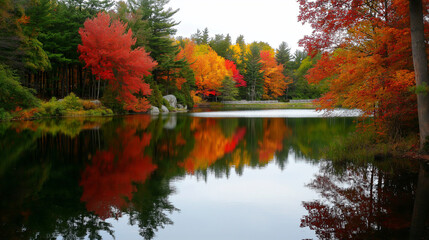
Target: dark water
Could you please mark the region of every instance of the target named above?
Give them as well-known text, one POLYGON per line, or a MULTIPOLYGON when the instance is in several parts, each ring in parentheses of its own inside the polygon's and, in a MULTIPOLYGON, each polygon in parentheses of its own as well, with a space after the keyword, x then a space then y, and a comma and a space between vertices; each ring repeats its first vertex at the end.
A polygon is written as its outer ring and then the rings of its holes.
POLYGON ((422 235, 414 239, 427 239, 428 228, 427 217, 429 202, 429 172, 417 162, 403 159, 356 162, 327 160, 327 151, 332 143, 354 130, 354 118, 211 118, 193 117, 185 114, 153 118, 143 115, 109 118, 95 118, 48 120, 25 122, 0 123, 0 239, 131 239, 408 239, 411 232, 422 235), (413 215, 414 202, 417 209, 413 215))

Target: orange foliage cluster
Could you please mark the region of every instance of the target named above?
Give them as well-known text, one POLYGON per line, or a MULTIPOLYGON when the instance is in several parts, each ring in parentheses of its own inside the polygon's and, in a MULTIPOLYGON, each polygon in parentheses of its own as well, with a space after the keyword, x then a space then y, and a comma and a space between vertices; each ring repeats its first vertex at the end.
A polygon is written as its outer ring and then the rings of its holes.
POLYGON ((16 115, 12 118, 15 120, 29 120, 33 118, 34 116, 38 111, 38 109, 36 108, 28 109, 24 110, 20 107, 19 106, 15 109, 16 110, 11 112, 15 114, 16 115))
POLYGON ((329 90, 319 101, 321 108, 330 109, 340 106, 360 109, 368 116, 374 116, 376 120, 377 131, 382 134, 413 125, 417 116, 416 111, 416 98, 412 88, 415 84, 412 60, 408 10, 408 1, 402 0, 387 1, 389 5, 379 4, 374 1, 369 1, 351 8, 354 4, 361 1, 350 0, 340 2, 336 0, 311 2, 304 0, 300 0, 301 12, 300 17, 302 21, 312 23, 316 33, 302 41, 309 51, 326 50, 322 57, 306 77, 310 83, 326 83, 330 86, 329 90), (342 31, 345 27, 349 30, 335 43, 329 38, 342 31), (330 11, 318 12, 322 7, 326 7, 330 11), (383 12, 383 18, 379 14, 374 15, 372 11, 383 12), (334 52, 328 49, 332 46, 338 46, 334 52), (373 9, 364 7, 372 2, 373 9), (322 31, 322 34, 315 34, 322 31), (337 2, 333 6, 332 2, 337 2))
POLYGON ((284 71, 283 65, 279 65, 276 60, 272 51, 264 50, 260 52, 261 61, 263 65, 262 69, 264 72, 264 90, 263 99, 276 99, 280 96, 284 95, 284 93, 287 87, 292 81, 288 78, 283 75, 283 69, 284 71))
POLYGON ((127 121, 127 127, 123 129, 121 128, 117 129, 118 136, 115 141, 111 143, 109 150, 98 151, 92 159, 92 163, 86 167, 82 175, 80 184, 84 190, 80 201, 85 202, 88 210, 94 212, 103 219, 114 217, 118 217, 119 211, 114 211, 128 207, 127 202, 133 198, 132 194, 136 191, 134 183, 138 182, 143 183, 157 167, 152 162, 151 157, 145 155, 145 149, 150 143, 151 137, 151 133, 144 133, 141 137, 137 133, 138 130, 146 128, 150 121, 150 116, 142 116, 142 119, 133 118, 127 121))
MULTIPOLYGON (((219 95, 219 90, 222 86, 223 80, 227 77, 233 78, 236 83, 236 87, 243 87, 247 85, 237 68, 234 62, 227 60, 220 56, 211 48, 207 45, 197 45, 191 41, 186 41, 184 46, 178 54, 178 59, 186 59, 190 64, 190 66, 194 73, 195 77, 195 82, 197 89, 197 91, 193 93, 194 100, 199 101, 195 96, 200 95, 206 97, 219 95)), ((176 83, 178 87, 186 80, 183 79, 178 79, 176 83)))
POLYGON ((198 89, 197 93, 199 93, 205 96, 218 95, 218 90, 221 88, 223 79, 230 74, 225 65, 225 59, 221 57, 213 50, 209 47, 204 45, 200 45, 196 47, 196 51, 195 62, 190 67, 194 70, 195 76, 195 83, 198 89))
MULTIPOLYGON (((179 52, 176 57, 176 61, 181 60, 185 60, 189 63, 191 64, 195 62, 194 54, 195 50, 195 46, 196 46, 194 42, 187 40, 185 40, 185 44, 183 48, 181 47, 179 52)), ((183 77, 179 76, 175 78, 175 84, 178 90, 181 90, 182 86, 186 81, 187 80, 183 77)))
POLYGON ((285 125, 284 119, 279 119, 264 119, 264 134, 262 140, 258 140, 258 145, 259 161, 262 163, 267 163, 273 159, 275 152, 283 149, 283 142, 284 138, 292 134, 292 130, 285 125))

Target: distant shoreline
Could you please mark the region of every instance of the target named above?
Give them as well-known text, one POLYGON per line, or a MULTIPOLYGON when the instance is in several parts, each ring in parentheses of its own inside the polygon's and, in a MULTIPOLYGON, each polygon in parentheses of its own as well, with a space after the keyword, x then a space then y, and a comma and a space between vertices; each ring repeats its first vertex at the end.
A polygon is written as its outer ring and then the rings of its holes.
POLYGON ((311 101, 293 102, 277 102, 271 101, 267 102, 261 101, 254 101, 248 102, 242 101, 233 102, 217 103, 216 102, 210 103, 205 103, 197 104, 194 110, 223 110, 242 110, 265 109, 315 109, 320 106, 315 104, 311 101))

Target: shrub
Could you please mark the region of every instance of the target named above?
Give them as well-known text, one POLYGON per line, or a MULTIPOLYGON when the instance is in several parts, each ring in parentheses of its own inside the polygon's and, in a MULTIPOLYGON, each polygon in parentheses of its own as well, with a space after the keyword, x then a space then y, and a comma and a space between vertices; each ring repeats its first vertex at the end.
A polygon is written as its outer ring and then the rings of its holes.
POLYGON ((98 106, 94 103, 90 101, 86 100, 82 100, 82 105, 84 110, 89 110, 98 108, 96 107, 98 106))
POLYGON ((162 94, 157 85, 155 84, 151 84, 152 92, 152 93, 149 97, 149 101, 151 105, 159 108, 163 105, 162 101, 163 99, 162 94))
POLYGON ((112 109, 114 113, 125 113, 124 106, 124 104, 117 100, 117 98, 118 94, 110 89, 111 88, 106 88, 101 99, 102 104, 108 108, 112 109))
POLYGON ((8 120, 12 118, 11 114, 6 111, 2 108, 0 108, 0 121, 8 120))
POLYGON ((74 93, 70 93, 67 97, 65 97, 61 103, 64 105, 67 110, 82 110, 83 107, 81 102, 79 98, 74 93))
POLYGON ((40 101, 34 95, 35 91, 32 89, 26 88, 21 85, 18 78, 14 72, 5 66, 0 64, 0 105, 4 110, 9 112, 17 108, 18 106, 24 109, 29 108, 36 107, 40 105, 40 101))
POLYGON ((33 108, 31 109, 21 110, 19 111, 14 114, 13 119, 20 120, 28 120, 39 116, 37 108, 33 108))
POLYGON ((55 97, 54 97, 49 101, 41 104, 43 105, 40 108, 39 112, 41 116, 61 116, 65 114, 66 107, 65 106, 65 105, 60 102, 59 103, 55 97))
POLYGON ((177 91, 173 94, 176 96, 177 100, 178 103, 188 106, 188 108, 192 108, 192 107, 194 104, 193 98, 191 95, 191 93, 187 84, 186 84, 182 86, 182 90, 181 91, 177 91))
POLYGON ((161 101, 162 105, 166 106, 169 111, 170 111, 174 110, 173 106, 172 108, 168 101, 164 98, 163 97, 161 101))

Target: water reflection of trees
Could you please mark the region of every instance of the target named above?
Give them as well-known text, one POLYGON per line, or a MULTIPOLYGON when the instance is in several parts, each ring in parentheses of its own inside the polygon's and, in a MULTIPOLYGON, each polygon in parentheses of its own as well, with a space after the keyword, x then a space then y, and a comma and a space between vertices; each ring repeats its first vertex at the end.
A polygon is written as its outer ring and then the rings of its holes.
POLYGON ((416 240, 429 239, 429 162, 422 162, 420 167, 417 186, 411 225, 410 234, 410 240, 416 240))
POLYGON ((241 175, 246 167, 258 168, 263 167, 273 160, 282 168, 286 167, 288 155, 292 152, 305 159, 319 159, 322 155, 322 149, 328 145, 331 137, 348 132, 351 122, 341 124, 325 119, 211 119, 177 116, 175 121, 169 121, 169 117, 152 118, 146 115, 138 115, 116 118, 69 119, 7 124, 0 124, 0 145, 1 149, 0 174, 0 193, 8 198, 1 199, 2 224, 0 229, 5 239, 52 238, 60 237, 78 239, 86 237, 93 239, 99 238, 103 231, 114 236, 111 225, 104 221, 107 218, 123 216, 129 217, 129 222, 139 227, 141 235, 146 239, 153 238, 157 230, 173 223, 168 216, 177 210, 169 200, 169 196, 175 191, 171 186, 172 180, 181 179, 186 173, 204 177, 213 172, 217 177, 228 176, 233 169, 241 175))
POLYGON ((320 173, 307 186, 320 194, 321 199, 302 203, 308 213, 301 219, 301 227, 308 227, 316 232, 317 236, 321 239, 407 239, 412 215, 414 192, 416 185, 416 176, 417 166, 409 162, 404 164, 404 160, 366 163, 358 165, 349 165, 343 168, 334 165, 328 161, 324 162, 320 173))

